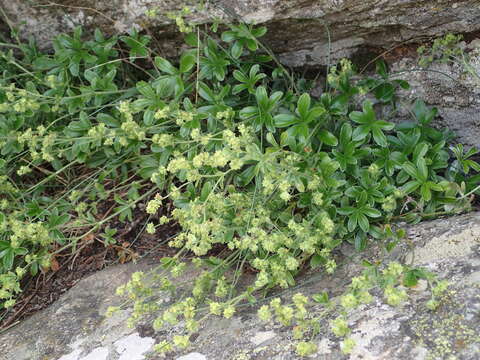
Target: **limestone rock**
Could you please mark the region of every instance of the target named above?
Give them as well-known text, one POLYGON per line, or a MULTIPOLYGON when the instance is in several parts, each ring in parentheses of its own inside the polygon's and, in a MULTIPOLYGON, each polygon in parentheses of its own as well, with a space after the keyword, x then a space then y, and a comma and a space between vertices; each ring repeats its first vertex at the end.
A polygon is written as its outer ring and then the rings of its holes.
MULTIPOLYGON (((422 223, 409 228, 407 233, 415 248, 414 263, 423 266, 450 281, 451 287, 438 310, 431 312, 424 307, 429 294, 424 283, 409 291, 411 296, 403 307, 388 307, 378 293, 372 303, 356 310, 348 319, 357 346, 349 356, 343 355, 339 348, 340 339, 323 330, 313 339, 318 345, 318 352, 310 358, 326 360, 359 359, 368 360, 397 359, 401 360, 452 359, 474 360, 480 358, 480 269, 480 212, 422 223)), ((156 333, 146 324, 133 329, 127 328, 125 321, 132 309, 126 309, 109 318, 103 317, 106 307, 118 304, 120 300, 114 294, 115 288, 126 280, 133 271, 146 270, 154 264, 141 263, 123 265, 109 268, 81 281, 54 304, 0 335, 0 360, 86 360, 161 359, 158 355, 151 353, 153 342, 165 340, 176 329, 167 329, 156 333)), ((191 349, 184 353, 169 354, 167 359, 184 360, 190 359, 227 360, 255 359, 262 360, 288 360, 299 359, 295 352, 295 344, 289 328, 260 322, 254 306, 241 309, 232 319, 214 318, 206 321, 196 335, 191 349)), ((352 277, 362 270, 358 259, 341 268, 332 276, 313 272, 300 279, 298 287, 278 295, 288 297, 299 291, 307 295, 327 291, 334 296, 341 294, 352 277)), ((359 256, 374 260, 379 257, 373 248, 359 256)), ((409 254, 408 248, 401 248, 404 256, 409 254)), ((195 279, 195 272, 189 272, 188 276, 195 279)))
POLYGON ((351 55, 360 50, 364 51, 370 47, 386 49, 399 44, 442 35, 447 32, 464 33, 480 30, 480 7, 477 0, 438 0, 434 1, 414 0, 220 0, 201 1, 183 0, 115 0, 107 1, 85 0, 76 1, 66 0, 39 0, 35 1, 15 0, 0 0, 0 6, 6 13, 11 24, 20 27, 22 36, 34 36, 42 47, 46 47, 54 35, 67 31, 78 25, 82 25, 88 30, 98 27, 109 33, 123 32, 132 27, 153 30, 156 40, 164 43, 164 53, 175 52, 180 36, 166 14, 180 10, 185 4, 192 4, 193 12, 188 19, 200 23, 211 22, 214 17, 225 21, 240 20, 244 22, 266 24, 270 29, 267 42, 286 64, 296 66, 325 64, 335 59, 351 55), (148 10, 156 10, 157 16, 151 19, 144 14, 148 10))
MULTIPOLYGON (((405 57, 394 62, 391 67, 392 77, 407 80, 412 87, 408 90, 402 90, 399 95, 407 100, 422 99, 430 106, 436 106, 439 111, 438 116, 432 124, 440 130, 447 128, 457 136, 454 140, 467 146, 474 146, 480 149, 480 45, 477 38, 468 44, 469 50, 469 64, 471 73, 467 72, 465 67, 458 63, 439 64, 435 63, 426 69, 419 67, 417 58, 405 57)), ((412 120, 407 107, 400 106, 400 120, 412 120)))

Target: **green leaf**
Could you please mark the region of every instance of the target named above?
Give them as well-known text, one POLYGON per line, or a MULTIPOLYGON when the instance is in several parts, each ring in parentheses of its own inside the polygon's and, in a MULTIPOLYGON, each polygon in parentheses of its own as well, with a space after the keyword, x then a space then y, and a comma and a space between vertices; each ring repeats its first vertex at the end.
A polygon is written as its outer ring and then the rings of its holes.
POLYGON ((200 47, 198 46, 202 44, 200 43, 198 37, 196 33, 193 32, 191 33, 186 34, 185 39, 185 43, 190 46, 193 47, 200 47))
POLYGON ((56 60, 46 56, 42 56, 37 58, 33 61, 33 67, 38 70, 49 70, 56 66, 58 66, 58 64, 56 60))
POLYGON ((310 260, 310 267, 313 268, 313 269, 318 267, 324 263, 324 258, 321 256, 317 254, 316 254, 312 256, 310 260))
POLYGON ((0 257, 2 258, 3 265, 6 270, 10 270, 13 266, 14 259, 15 255, 14 249, 12 248, 8 248, 0 253, 0 257))
POLYGON ((49 219, 48 224, 50 228, 54 228, 65 224, 66 223, 70 220, 70 215, 68 214, 62 214, 64 215, 55 216, 51 216, 49 219))
POLYGON ((261 37, 265 35, 267 31, 267 28, 264 26, 260 27, 257 28, 253 29, 252 30, 252 35, 256 37, 257 38, 261 37))
POLYGON ((274 117, 274 122, 276 127, 281 128, 290 126, 296 123, 297 122, 297 118, 293 115, 284 113, 285 114, 279 114, 274 117))
POLYGON ((352 136, 352 140, 354 141, 358 141, 362 140, 368 135, 370 131, 370 127, 367 125, 360 125, 354 129, 352 136))
POLYGON ((369 124, 376 120, 374 119, 376 118, 372 103, 370 101, 366 100, 363 104, 363 112, 354 111, 349 114, 350 119, 355 122, 361 124, 369 124))
POLYGON ((422 197, 425 201, 430 201, 431 199, 431 191, 430 187, 428 183, 424 183, 421 185, 420 192, 420 193, 422 197))
POLYGON ((413 153, 413 157, 414 161, 417 161, 418 158, 420 158, 424 157, 427 153, 429 149, 429 147, 427 143, 426 142, 422 142, 416 145, 413 153))
POLYGON ((249 71, 249 77, 251 78, 255 77, 255 75, 259 72, 260 68, 259 64, 256 64, 252 65, 249 71))
POLYGON ((388 253, 389 251, 389 253, 398 245, 399 241, 391 241, 387 243, 385 247, 388 253))
POLYGON ((69 70, 72 75, 74 76, 78 76, 80 71, 80 66, 78 62, 71 62, 69 66, 69 70))
POLYGON ((400 86, 402 88, 406 90, 410 89, 410 85, 407 81, 398 79, 394 80, 394 82, 400 86))
POLYGON ((359 232, 355 235, 354 243, 355 249, 358 251, 364 251, 367 245, 367 239, 364 233, 363 232, 359 232))
POLYGON ((283 95, 283 92, 279 91, 275 91, 270 97, 270 101, 272 104, 272 105, 279 102, 283 95))
POLYGON ((162 57, 157 56, 154 60, 155 64, 161 71, 170 75, 174 75, 178 74, 178 70, 167 60, 162 57))
POLYGON ((361 214, 359 214, 358 217, 358 223, 360 227, 364 232, 368 232, 370 224, 368 219, 365 215, 361 214))
POLYGON ((387 66, 384 60, 382 59, 380 59, 380 60, 376 62, 376 71, 382 78, 387 79, 388 77, 388 71, 387 66))
POLYGON ((319 131, 318 136, 321 141, 330 146, 337 146, 338 144, 338 139, 330 132, 324 129, 323 129, 319 131))
POLYGON ((248 49, 253 52, 257 50, 258 49, 258 45, 257 40, 251 39, 246 39, 245 42, 247 46, 248 49))
POLYGON ((257 170, 256 166, 249 166, 238 176, 240 181, 244 186, 249 184, 253 179, 256 176, 257 170))
POLYGON ((348 219, 347 226, 348 231, 353 232, 357 226, 358 221, 358 217, 356 213, 352 213, 349 217, 348 219))
POLYGON ((195 66, 196 62, 196 56, 190 52, 185 54, 180 58, 180 62, 179 71, 182 73, 186 73, 188 72, 195 66))
POLYGON ((403 285, 407 287, 411 287, 416 286, 418 282, 418 278, 416 273, 414 270, 410 270, 406 272, 403 277, 403 285))
POLYGON ((348 123, 344 123, 341 128, 340 133, 340 142, 344 145, 348 144, 350 142, 352 134, 352 126, 348 123))
POLYGON ((418 171, 417 172, 418 176, 418 180, 422 181, 423 182, 427 181, 428 175, 428 168, 427 168, 425 159, 422 157, 420 158, 418 158, 417 163, 416 162, 418 171))
POLYGON ((225 42, 230 42, 236 39, 236 33, 233 31, 226 31, 221 34, 221 39, 225 42))
POLYGON ((326 111, 323 107, 317 106, 319 107, 315 107, 309 110, 307 115, 303 120, 307 123, 309 123, 317 119, 327 112, 326 111))
POLYGON ((213 92, 208 86, 208 85, 202 82, 200 82, 199 85, 199 95, 204 99, 210 102, 215 102, 215 96, 213 92))
POLYGON ((421 183, 415 180, 412 180, 405 184, 401 187, 402 191, 406 194, 408 194, 414 191, 420 187, 421 183))
POLYGON ((248 78, 240 71, 238 70, 234 70, 233 75, 234 78, 240 82, 248 82, 248 78))
POLYGON ((276 140, 275 139, 274 135, 270 132, 268 132, 266 136, 266 140, 272 145, 276 147, 278 147, 279 146, 276 140))
POLYGON ((342 215, 348 215, 352 214, 356 210, 355 208, 350 206, 345 206, 347 207, 338 208, 336 209, 337 213, 341 214, 342 215))
POLYGON ((233 58, 235 59, 239 59, 243 52, 243 46, 239 41, 235 41, 237 42, 234 42, 230 50, 230 52, 233 58))
POLYGON ((155 91, 154 90, 151 85, 144 81, 141 81, 136 84, 136 86, 137 90, 144 96, 149 99, 155 99, 156 95, 155 91))
POLYGON ((264 109, 268 107, 268 105, 269 101, 267 92, 264 86, 259 86, 256 90, 255 96, 258 104, 264 109))
POLYGON ((327 304, 329 301, 329 297, 327 292, 325 290, 324 292, 315 294, 312 295, 312 299, 316 302, 322 304, 327 304))
POLYGON ((393 85, 389 83, 383 83, 376 88, 374 92, 376 98, 381 101, 384 102, 389 102, 393 100, 395 92, 395 89, 393 85))
POLYGON ((238 94, 243 91, 247 89, 248 89, 248 85, 244 84, 238 84, 234 86, 232 92, 234 95, 238 94))
POLYGON ((382 215, 380 211, 374 208, 369 207, 366 207, 362 208, 362 213, 369 217, 374 218, 382 217, 380 216, 382 215))
POLYGON ((297 103, 297 110, 300 116, 302 117, 306 117, 310 108, 311 99, 309 94, 305 93, 301 95, 297 103))
POLYGON ((419 177, 417 171, 417 170, 413 164, 409 162, 405 162, 402 166, 402 168, 410 177, 414 179, 418 179, 419 177))
POLYGON ((211 192, 213 188, 212 182, 208 181, 204 183, 204 184, 201 191, 200 198, 201 201, 206 201, 211 192))
POLYGON ((381 130, 377 128, 373 128, 372 131, 373 138, 375 142, 379 145, 383 147, 387 147, 388 145, 387 139, 385 135, 381 130))
POLYGON ((146 110, 144 113, 143 117, 143 121, 145 125, 149 126, 153 125, 155 121, 154 116, 154 111, 150 110, 146 110))

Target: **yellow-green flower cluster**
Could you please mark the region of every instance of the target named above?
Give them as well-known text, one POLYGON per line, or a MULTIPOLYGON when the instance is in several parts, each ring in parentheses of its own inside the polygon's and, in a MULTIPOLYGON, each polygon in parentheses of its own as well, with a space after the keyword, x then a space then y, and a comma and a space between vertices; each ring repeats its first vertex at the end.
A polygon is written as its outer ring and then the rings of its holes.
POLYGON ((390 195, 385 198, 382 204, 382 209, 387 212, 392 212, 396 209, 397 205, 397 203, 395 197, 392 195, 390 195))
POLYGON ((234 306, 231 304, 230 304, 226 306, 223 311, 223 316, 228 319, 229 318, 231 318, 234 314, 236 310, 234 306))
POLYGON ((266 322, 271 320, 272 318, 272 314, 268 305, 262 305, 258 311, 258 313, 257 311, 258 316, 261 320, 266 322))
POLYGON ((116 294, 119 296, 124 296, 124 295, 128 296, 131 300, 135 300, 146 296, 150 296, 153 290, 146 284, 146 275, 142 272, 136 272, 132 274, 130 281, 123 285, 122 285, 116 289, 116 294))
POLYGON ((306 306, 309 302, 308 298, 302 294, 300 293, 296 293, 292 298, 292 300, 294 304, 296 309, 295 316, 297 319, 302 320, 306 318, 308 313, 306 309, 306 306))
POLYGON ((332 331, 335 335, 339 337, 343 337, 350 333, 350 329, 348 326, 347 322, 344 317, 339 316, 330 322, 330 326, 332 331))
POLYGON ((158 110, 154 113, 154 119, 159 120, 165 119, 170 113, 171 110, 169 106, 166 106, 158 110))
POLYGON ((356 344, 355 340, 351 338, 346 338, 341 342, 340 347, 343 353, 346 354, 350 354, 353 350, 355 348, 356 344))
POLYGON ((28 111, 36 111, 40 108, 40 104, 38 101, 38 96, 34 93, 28 92, 24 89, 19 89, 12 83, 7 87, 8 89, 5 94, 8 102, 0 103, 0 112, 8 112, 12 111, 18 113, 24 113, 28 111))
POLYGON ((448 288, 450 284, 447 280, 441 280, 443 281, 438 281, 434 287, 432 288, 432 292, 433 296, 437 297, 442 295, 448 288))
POLYGON ((309 356, 313 354, 317 351, 317 345, 312 342, 308 342, 302 341, 303 342, 299 342, 296 347, 296 351, 299 356, 309 356))
POLYGON ((115 130, 109 129, 104 123, 100 123, 90 128, 87 134, 91 139, 92 143, 99 147, 103 144, 103 145, 110 146, 114 143, 116 136, 115 130))
POLYGON ((174 20, 179 31, 183 33, 190 33, 192 32, 194 27, 185 23, 184 16, 190 13, 191 11, 189 7, 185 6, 181 11, 182 12, 174 13, 170 13, 167 15, 170 19, 174 20))
POLYGON ((281 304, 281 300, 278 298, 274 298, 270 303, 270 307, 274 313, 275 315, 275 320, 280 323, 286 326, 289 326, 294 318, 295 313, 294 309, 290 306, 281 304))
POLYGON ((176 113, 176 124, 179 126, 181 126, 188 122, 192 121, 194 118, 194 113, 181 110, 176 113))
POLYGON ((49 234, 48 230, 44 223, 40 222, 25 223, 14 218, 10 217, 7 220, 8 231, 12 234, 9 237, 10 246, 13 248, 28 247, 36 245, 40 247, 44 248, 53 243, 53 239, 49 234))
POLYGON ((387 277, 397 278, 403 274, 404 270, 403 266, 400 263, 396 262, 390 262, 387 267, 387 268, 382 271, 383 275, 387 277))
POLYGON ((146 212, 147 214, 152 215, 156 214, 158 210, 162 205, 162 197, 158 193, 154 198, 147 203, 146 212))
POLYGON ((192 293, 193 294, 195 298, 203 298, 206 294, 207 291, 210 290, 212 283, 212 274, 209 272, 205 271, 195 280, 195 284, 193 288, 192 293))
POLYGON ((55 132, 51 131, 45 134, 46 130, 44 126, 38 126, 35 131, 31 128, 26 129, 24 132, 17 134, 17 140, 20 145, 28 147, 30 156, 32 160, 44 160, 48 162, 52 162, 55 160, 55 156, 60 156, 59 152, 53 147, 56 145, 57 135, 55 132))
POLYGON ((173 135, 169 134, 155 134, 152 138, 152 143, 156 146, 162 147, 166 147, 174 145, 175 141, 175 139, 173 135))
POLYGON ((155 226, 152 222, 149 222, 146 227, 146 232, 149 234, 155 234, 156 231, 155 226))
POLYGON ((330 67, 329 73, 327 76, 327 80, 330 86, 334 88, 338 88, 341 80, 349 78, 353 75, 353 68, 352 64, 350 60, 344 58, 340 60, 340 66, 334 65, 330 67))
POLYGON ((184 300, 173 305, 163 312, 162 316, 161 321, 174 325, 178 323, 179 317, 183 317, 186 320, 193 320, 197 312, 196 303, 196 299, 189 297, 184 300))
MULTIPOLYGON (((17 188, 13 185, 9 178, 5 175, 0 175, 0 193, 3 194, 15 194, 18 192, 17 188)), ((2 201, 5 200, 4 198, 2 201)))
POLYGON ((173 338, 173 342, 175 346, 181 349, 184 349, 188 347, 190 343, 189 338, 189 336, 183 335, 185 336, 175 335, 173 338))
POLYGON ((403 302, 407 300, 408 296, 405 290, 403 289, 389 285, 384 290, 384 295, 388 304, 392 306, 397 306, 401 304, 403 302))
MULTIPOLYGON (((124 132, 124 136, 125 136, 129 139, 131 139, 141 141, 145 139, 146 134, 142 126, 141 126, 136 122, 132 119, 128 119, 121 124, 121 128, 124 132)), ((120 137, 120 143, 125 146, 128 145, 122 137, 120 137)))
POLYGON ((224 275, 221 278, 217 280, 217 284, 215 290, 215 295, 220 298, 227 296, 230 286, 227 281, 224 275))
POLYGON ((22 176, 31 172, 33 170, 28 166, 23 165, 17 170, 17 174, 20 176, 22 176))
POLYGON ((220 303, 211 301, 209 305, 209 310, 211 314, 219 316, 222 314, 223 310, 223 305, 220 303))
POLYGON ((9 271, 0 275, 0 305, 5 308, 9 308, 15 305, 15 301, 13 298, 15 295, 21 292, 20 281, 25 271, 19 267, 19 271, 13 272, 9 271))

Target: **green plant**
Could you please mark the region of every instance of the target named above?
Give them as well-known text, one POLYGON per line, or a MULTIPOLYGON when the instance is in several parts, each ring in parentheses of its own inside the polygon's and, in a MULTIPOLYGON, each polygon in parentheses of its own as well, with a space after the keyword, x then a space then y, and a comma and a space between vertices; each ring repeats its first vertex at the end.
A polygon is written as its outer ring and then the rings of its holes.
MULTIPOLYGON (((420 56, 419 64, 424 67, 427 67, 436 62, 443 63, 454 63, 459 64, 470 77, 480 86, 480 74, 473 64, 471 62, 471 55, 465 51, 464 43, 462 43, 463 37, 462 35, 457 35, 450 33, 443 37, 435 39, 431 45, 432 46, 427 46, 423 45, 418 48, 417 51, 420 56)), ((478 53, 478 48, 473 51, 478 53)))
MULTIPOLYGON (((173 291, 175 285, 168 276, 179 277, 185 270, 187 253, 202 270, 190 292, 156 319, 155 328, 185 319, 186 333, 172 338, 178 348, 188 345, 188 334, 196 331, 200 312, 231 317, 237 304, 254 300, 269 289, 294 285, 296 276, 305 266, 322 267, 331 274, 337 265, 331 251, 346 240, 362 251, 370 240, 386 241, 384 225, 399 219, 415 221, 422 217, 468 210, 470 203, 466 196, 478 190, 469 179, 469 171, 454 172, 446 146, 448 135, 429 126, 436 113, 419 100, 413 106, 413 122, 396 125, 386 119, 378 119, 376 108, 396 101, 392 91, 406 83, 390 82, 381 64, 378 78, 356 80, 353 65, 345 59, 328 74, 329 87, 318 100, 298 91, 292 76, 276 66, 270 57, 256 52, 262 48, 257 39, 267 30, 234 24, 218 41, 199 31, 188 35, 189 43, 195 45, 181 54, 178 66, 147 48, 149 38, 136 32, 120 37, 129 57, 120 59, 117 38, 106 39, 98 30, 93 41, 83 41, 78 28, 73 36, 61 35, 55 42, 55 52, 50 55, 40 54, 33 45, 21 45, 22 54, 2 53, 1 66, 5 70, 0 81, 1 200, 0 241, 1 304, 7 308, 13 306, 16 295, 21 291, 20 282, 26 272, 48 271, 52 257, 68 249, 78 251, 78 242, 89 237, 113 247, 116 233, 113 221, 132 221, 135 211, 145 204, 149 233, 167 222, 177 222, 182 229, 168 245, 179 249, 175 256, 162 258, 158 291, 173 291), (254 281, 242 290, 236 285, 247 267, 256 274, 254 281), (139 57, 152 65, 140 71, 134 61, 139 57), (106 201, 112 211, 102 216, 97 209, 106 201), (159 215, 159 211, 167 203, 173 205, 172 213, 159 215), (380 101, 375 104, 365 98, 371 92, 380 101), (221 248, 216 257, 211 251, 221 248)), ((137 301, 130 324, 159 307, 150 301, 154 291, 140 272, 118 291, 137 301)), ((477 170, 464 156, 457 162, 477 170)), ((167 350, 173 346, 167 342, 158 347, 167 350)))
POLYGON ((350 336, 351 331, 348 325, 349 314, 361 305, 370 304, 374 298, 371 293, 380 290, 384 297, 386 303, 392 306, 399 306, 409 297, 404 286, 411 287, 416 285, 421 278, 428 283, 431 295, 431 299, 425 305, 431 310, 435 310, 438 306, 442 296, 448 288, 448 282, 437 280, 433 274, 421 269, 408 267, 395 262, 391 262, 387 264, 373 264, 364 260, 364 271, 358 276, 353 277, 347 291, 335 299, 330 299, 326 292, 312 295, 311 299, 299 292, 291 297, 292 303, 284 305, 279 297, 274 298, 267 304, 262 305, 258 311, 258 317, 263 321, 269 323, 276 323, 286 326, 292 327, 292 334, 294 339, 299 340, 296 349, 297 355, 306 356, 314 354, 317 350, 317 344, 311 340, 321 332, 331 331, 336 337, 343 339, 340 343, 340 348, 344 354, 350 353, 355 346, 355 342, 350 336))

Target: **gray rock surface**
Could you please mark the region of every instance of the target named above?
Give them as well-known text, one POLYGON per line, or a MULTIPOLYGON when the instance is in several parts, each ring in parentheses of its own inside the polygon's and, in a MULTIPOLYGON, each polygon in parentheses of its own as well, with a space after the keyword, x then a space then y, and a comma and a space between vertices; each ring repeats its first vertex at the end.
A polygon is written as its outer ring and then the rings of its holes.
MULTIPOLYGON (((468 146, 474 146, 480 149, 480 39, 476 38, 464 46, 469 58, 468 64, 472 73, 467 72, 465 67, 458 62, 445 64, 435 63, 425 69, 418 66, 418 59, 413 57, 405 57, 393 63, 391 67, 392 77, 406 80, 411 84, 411 89, 407 91, 401 91, 400 95, 408 104, 410 100, 419 98, 424 100, 428 105, 437 107, 439 111, 438 117, 434 122, 434 126, 440 129, 448 128, 456 134, 456 141, 468 146)), ((400 120, 412 119, 406 107, 400 106, 400 120)))
MULTIPOLYGON (((472 360, 480 358, 480 212, 477 212, 418 224, 408 229, 408 238, 414 246, 414 259, 408 247, 400 247, 395 257, 402 256, 450 281, 451 286, 440 307, 434 312, 425 309, 425 301, 429 298, 425 281, 409 291, 409 301, 401 307, 390 307, 377 295, 372 303, 355 310, 348 318, 357 345, 352 354, 346 357, 339 351, 339 339, 323 329, 313 340, 319 345, 317 353, 309 358, 326 360, 349 359, 377 360, 390 359, 459 359, 472 360)), ((144 263, 112 267, 81 281, 52 306, 29 318, 0 336, 0 360, 136 360, 161 358, 151 352, 154 341, 160 341, 177 329, 168 329, 156 333, 147 325, 140 325, 135 329, 126 328, 125 322, 130 310, 124 310, 109 318, 102 317, 106 308, 119 302, 113 291, 134 271, 149 269, 152 265, 144 263)), ((203 324, 189 352, 169 354, 166 359, 187 360, 298 359, 290 328, 260 322, 255 314, 255 307, 242 308, 232 319, 212 318, 203 324)), ((306 274, 299 282, 298 286, 279 295, 287 297, 299 291, 308 295, 328 290, 332 298, 342 293, 351 278, 361 270, 360 258, 379 259, 378 249, 372 248, 366 253, 356 254, 346 245, 340 251, 351 259, 332 276, 316 273, 306 274)), ((189 272, 189 276, 194 277, 195 273, 189 272)))
MULTIPOLYGON (((459 43, 464 49, 469 70, 461 61, 444 63, 436 61, 427 67, 420 67, 419 62, 420 58, 413 49, 409 49, 409 54, 389 63, 389 73, 390 79, 400 79, 408 81, 411 88, 407 90, 399 89, 397 93, 398 97, 396 112, 389 106, 382 106, 379 110, 378 116, 397 123, 404 121, 414 121, 411 111, 413 102, 418 99, 424 100, 427 105, 438 109, 438 116, 432 121, 432 125, 441 131, 447 128, 453 132, 455 136, 451 141, 480 149, 480 38, 475 38, 471 41, 459 43)), ((325 77, 319 77, 311 93, 316 97, 320 96, 325 83, 325 77)), ((359 108, 366 96, 361 96, 357 99, 359 108)), ((371 95, 367 95, 369 101, 380 103, 371 95)), ((367 75, 367 70, 362 74, 367 75)))
POLYGON ((152 29, 157 41, 164 42, 164 53, 175 52, 180 37, 167 14, 180 9, 187 3, 197 5, 192 7, 195 11, 189 16, 190 20, 201 23, 210 22, 214 18, 225 20, 239 19, 245 22, 267 24, 270 30, 267 42, 286 64, 297 66, 325 64, 332 60, 351 55, 359 50, 364 50, 372 47, 386 49, 399 44, 442 35, 447 32, 464 33, 480 30, 480 7, 477 0, 438 0, 434 1, 416 0, 211 0, 200 1, 184 0, 112 0, 108 1, 82 0, 75 1, 69 0, 0 0, 0 4, 13 26, 21 26, 23 36, 33 35, 42 47, 46 47, 53 36, 61 32, 70 31, 75 25, 81 25, 90 30, 96 26, 110 33, 124 31, 134 26, 143 29, 152 29), (145 16, 146 10, 157 10, 158 16, 153 19, 145 16))

